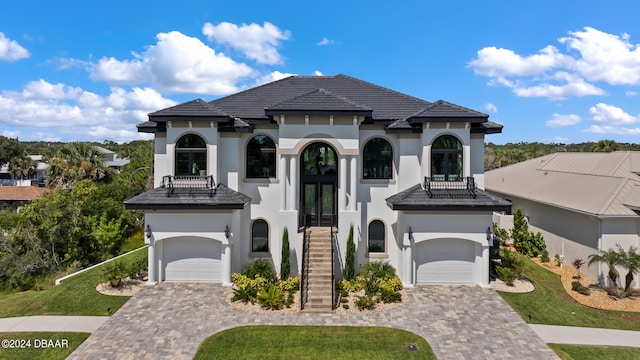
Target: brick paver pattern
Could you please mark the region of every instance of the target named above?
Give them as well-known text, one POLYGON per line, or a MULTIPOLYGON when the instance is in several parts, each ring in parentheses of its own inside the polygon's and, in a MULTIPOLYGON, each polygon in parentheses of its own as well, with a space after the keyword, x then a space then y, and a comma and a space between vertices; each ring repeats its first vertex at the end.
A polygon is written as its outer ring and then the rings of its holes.
POLYGON ((212 335, 226 329, 248 325, 312 325, 335 326, 376 326, 397 328, 410 331, 423 337, 430 344, 438 359, 559 359, 556 355, 504 301, 494 290, 471 286, 422 286, 407 290, 408 302, 384 312, 365 312, 347 315, 317 314, 250 313, 235 309, 226 303, 226 295, 230 290, 215 284, 162 283, 156 286, 143 289, 131 299, 84 342, 68 359, 192 359, 201 343, 212 335))

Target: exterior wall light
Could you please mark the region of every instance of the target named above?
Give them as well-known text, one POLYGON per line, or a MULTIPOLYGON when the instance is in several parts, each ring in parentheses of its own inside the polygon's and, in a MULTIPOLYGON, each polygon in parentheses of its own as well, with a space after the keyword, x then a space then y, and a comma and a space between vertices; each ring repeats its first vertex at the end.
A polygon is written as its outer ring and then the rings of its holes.
POLYGON ((145 231, 145 234, 147 238, 151 238, 152 234, 152 232, 150 227, 151 226, 147 224, 145 231))
POLYGON ((226 238, 227 238, 228 240, 231 235, 231 233, 229 229, 228 225, 226 225, 224 232, 226 238))

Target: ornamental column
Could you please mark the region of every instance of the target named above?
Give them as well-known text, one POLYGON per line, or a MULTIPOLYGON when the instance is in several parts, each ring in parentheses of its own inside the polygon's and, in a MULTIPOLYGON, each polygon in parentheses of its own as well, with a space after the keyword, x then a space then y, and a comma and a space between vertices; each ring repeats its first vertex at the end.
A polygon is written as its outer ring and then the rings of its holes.
POLYGON ((287 160, 284 155, 280 155, 279 171, 280 195, 280 210, 286 210, 286 196, 287 190, 286 171, 286 167, 287 160))
POLYGON ((155 245, 155 241, 152 234, 145 239, 149 246, 148 247, 148 280, 145 286, 153 286, 157 284, 156 271, 155 245))
POLYGON ((290 182, 289 197, 290 195, 289 202, 289 206, 288 210, 296 210, 297 206, 295 202, 297 197, 297 191, 298 187, 297 180, 297 174, 296 159, 295 155, 291 155, 290 159, 289 176, 290 182))
POLYGON ((340 180, 339 187, 338 208, 340 212, 346 210, 346 197, 347 175, 347 160, 345 156, 341 155, 339 158, 339 170, 340 180))
POLYGON ((356 191, 358 174, 357 173, 357 156, 351 156, 350 163, 350 190, 349 211, 356 211, 356 202, 357 198, 356 197, 357 193, 356 191))

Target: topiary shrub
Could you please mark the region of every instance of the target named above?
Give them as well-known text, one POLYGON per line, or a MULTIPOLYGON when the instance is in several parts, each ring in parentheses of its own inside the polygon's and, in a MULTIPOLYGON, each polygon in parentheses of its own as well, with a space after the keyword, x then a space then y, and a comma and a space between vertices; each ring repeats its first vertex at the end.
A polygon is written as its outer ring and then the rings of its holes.
POLYGON ((351 224, 347 242, 347 246, 345 258, 345 264, 343 272, 343 276, 345 280, 350 280, 354 279, 355 273, 355 252, 354 231, 353 224, 351 224))
POLYGON ((283 234, 282 249, 281 256, 282 254, 281 265, 280 279, 285 280, 289 278, 291 270, 290 269, 290 248, 289 241, 288 230, 285 226, 283 234))

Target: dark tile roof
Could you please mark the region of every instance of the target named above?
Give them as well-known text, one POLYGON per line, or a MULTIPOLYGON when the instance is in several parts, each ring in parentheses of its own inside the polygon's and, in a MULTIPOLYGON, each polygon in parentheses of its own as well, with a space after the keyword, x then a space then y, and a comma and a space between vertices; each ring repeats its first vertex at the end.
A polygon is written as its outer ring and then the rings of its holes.
POLYGON ((384 119, 393 120, 406 117, 428 106, 429 102, 413 97, 367 82, 344 75, 334 76, 292 76, 209 102, 225 112, 244 119, 266 119, 265 109, 303 95, 322 89, 351 103, 367 109, 372 109, 372 119, 384 119))
MULTIPOLYGON (((234 128, 235 117, 252 126, 263 123, 274 123, 273 115, 302 114, 314 114, 353 115, 364 116, 366 124, 379 124, 387 126, 387 132, 422 132, 421 123, 429 121, 458 121, 478 124, 487 122, 489 115, 441 100, 433 103, 355 78, 344 75, 334 76, 293 76, 259 86, 206 103, 203 99, 198 99, 149 114, 150 122, 160 122, 156 128, 147 123, 138 126, 139 131, 152 133, 165 131, 164 123, 168 121, 213 120, 227 123, 220 126, 220 131, 252 131, 246 127, 234 128)), ((474 131, 501 132, 501 127, 475 127, 474 131)))
POLYGON ((487 121, 489 115, 457 105, 448 102, 443 100, 438 100, 426 108, 421 112, 412 116, 412 120, 417 122, 424 121, 432 121, 436 120, 449 121, 454 118, 462 118, 475 122, 482 122, 487 121))
POLYGON ((456 211, 511 211, 511 202, 498 197, 485 191, 477 189, 475 191, 476 197, 472 198, 466 190, 453 191, 441 190, 431 190, 434 196, 430 197, 420 184, 418 184, 408 189, 386 199, 387 204, 392 210, 415 211, 445 211, 449 210, 456 211))
POLYGON ((155 210, 160 209, 183 210, 198 209, 196 210, 243 209, 245 205, 251 201, 251 198, 244 194, 233 190, 222 184, 219 184, 212 196, 206 191, 201 191, 193 192, 186 189, 177 190, 170 196, 167 195, 167 189, 159 187, 136 196, 126 201, 124 206, 128 209, 137 210, 155 210))
POLYGON ((165 121, 165 118, 185 118, 185 120, 192 120, 201 118, 205 118, 207 120, 220 119, 225 120, 229 118, 229 115, 207 102, 201 99, 197 99, 177 105, 148 114, 151 121, 156 118, 161 118, 165 121))

